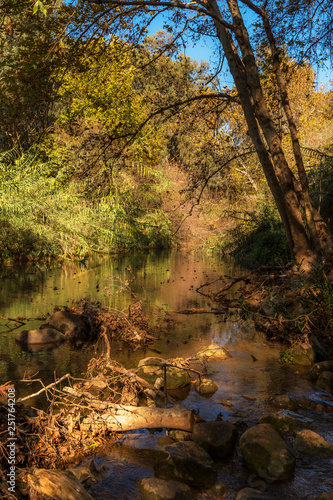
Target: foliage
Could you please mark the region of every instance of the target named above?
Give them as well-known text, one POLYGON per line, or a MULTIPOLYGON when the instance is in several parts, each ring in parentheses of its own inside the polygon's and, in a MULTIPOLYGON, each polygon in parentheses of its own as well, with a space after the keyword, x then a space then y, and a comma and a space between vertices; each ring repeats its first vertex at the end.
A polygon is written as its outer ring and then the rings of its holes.
POLYGON ((248 268, 256 268, 262 265, 274 264, 278 261, 283 262, 290 260, 290 256, 282 225, 275 206, 262 201, 254 212, 235 212, 229 213, 230 216, 237 219, 236 226, 227 232, 226 237, 221 241, 219 246, 221 251, 233 255, 239 263, 248 268))
POLYGON ((12 151, 4 154, 0 157, 1 180, 0 190, 1 260, 5 262, 20 259, 38 260, 48 258, 81 258, 94 251, 101 252, 151 245, 164 247, 169 245, 171 236, 167 216, 161 216, 158 210, 148 214, 144 206, 140 206, 144 193, 137 197, 128 191, 128 186, 123 186, 124 190, 118 194, 118 198, 104 197, 97 202, 89 201, 80 191, 80 187, 72 183, 65 185, 58 182, 58 178, 49 175, 49 165, 43 163, 34 153, 27 153, 19 157, 12 151), (153 228, 147 229, 153 218, 153 228))

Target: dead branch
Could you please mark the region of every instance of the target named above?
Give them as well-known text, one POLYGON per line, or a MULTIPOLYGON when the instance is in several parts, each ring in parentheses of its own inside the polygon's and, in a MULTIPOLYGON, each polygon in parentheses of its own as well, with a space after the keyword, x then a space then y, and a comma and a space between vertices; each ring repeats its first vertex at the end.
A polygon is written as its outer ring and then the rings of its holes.
MULTIPOLYGON (((50 384, 39 391, 35 393, 30 395, 23 398, 19 398, 17 401, 18 403, 22 402, 31 398, 39 395, 53 387, 54 387, 59 383, 67 378, 71 379, 73 377, 68 373, 59 379, 55 382, 50 384)), ((29 383, 31 382, 29 379, 29 383)))

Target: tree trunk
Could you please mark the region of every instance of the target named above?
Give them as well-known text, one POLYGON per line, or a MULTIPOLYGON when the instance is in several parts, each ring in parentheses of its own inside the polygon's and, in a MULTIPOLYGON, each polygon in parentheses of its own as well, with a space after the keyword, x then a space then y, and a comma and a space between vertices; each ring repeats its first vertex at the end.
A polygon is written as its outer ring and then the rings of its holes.
MULTIPOLYGON (((193 412, 181 406, 177 406, 170 408, 159 408, 143 407, 127 406, 112 404, 107 404, 107 409, 105 409, 103 414, 92 414, 83 418, 80 424, 82 431, 91 431, 96 434, 105 430, 116 432, 121 432, 146 428, 169 428, 182 430, 192 432, 194 419, 193 412)), ((100 402, 104 409, 105 402, 100 402)))
POLYGON ((233 19, 233 31, 242 54, 242 61, 233 44, 232 37, 223 23, 219 19, 221 15, 216 0, 208 0, 208 5, 231 72, 234 79, 249 130, 250 137, 255 147, 269 186, 272 192, 284 226, 292 256, 305 269, 311 268, 318 259, 318 255, 309 238, 303 222, 298 198, 295 190, 293 175, 287 163, 281 146, 281 142, 266 104, 261 87, 259 73, 246 29, 236 0, 228 0, 229 10, 233 19), (261 134, 261 130, 268 147, 268 151, 261 134))

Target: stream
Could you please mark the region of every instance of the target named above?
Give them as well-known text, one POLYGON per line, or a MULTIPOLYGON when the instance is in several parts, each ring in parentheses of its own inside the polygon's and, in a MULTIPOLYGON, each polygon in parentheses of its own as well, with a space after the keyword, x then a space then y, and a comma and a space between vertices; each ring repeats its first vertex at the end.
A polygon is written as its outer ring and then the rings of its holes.
MULTIPOLYGON (((279 353, 287 348, 281 344, 267 342, 262 334, 258 333, 252 324, 213 314, 178 314, 176 310, 210 308, 207 299, 195 291, 197 287, 224 274, 231 276, 243 273, 232 261, 177 252, 151 252, 147 253, 134 253, 119 257, 103 257, 75 263, 71 262, 60 265, 3 268, 0 272, 0 317, 9 319, 0 319, 0 383, 10 380, 15 384, 17 397, 23 397, 40 389, 40 382, 22 382, 22 379, 42 379, 44 385, 69 372, 74 376, 82 377, 91 358, 97 355, 94 346, 82 344, 70 347, 64 344, 52 350, 31 351, 16 343, 14 338, 18 331, 38 328, 47 314, 51 314, 55 307, 65 306, 84 298, 107 305, 118 311, 127 311, 130 303, 130 294, 127 289, 127 280, 135 280, 129 285, 143 301, 144 311, 151 325, 164 333, 144 350, 130 350, 118 343, 113 343, 111 356, 127 368, 135 367, 141 358, 157 355, 164 358, 191 356, 214 341, 229 350, 232 358, 212 363, 217 372, 210 377, 220 388, 213 396, 204 399, 192 389, 182 403, 185 407, 196 410, 204 420, 222 419, 238 425, 241 431, 258 422, 258 418, 265 413, 280 411, 273 403, 273 397, 278 394, 287 394, 299 404, 298 414, 309 420, 307 426, 333 443, 333 398, 322 392, 307 377, 305 368, 279 364, 279 353), (14 322, 14 318, 31 318, 22 320, 23 325, 14 322)), ((157 452, 165 440, 165 431, 151 432, 143 431, 124 434, 117 444, 107 442, 94 458, 97 466, 104 465, 106 469, 103 479, 88 490, 95 500, 140 498, 137 486, 139 478, 154 476, 152 465, 157 452)), ((266 493, 272 498, 285 499, 313 500, 323 491, 333 491, 333 459, 309 458, 298 459, 295 475, 292 481, 268 485, 266 493)), ((218 462, 219 474, 218 480, 228 485, 233 492, 248 486, 247 482, 251 473, 246 469, 237 446, 232 457, 218 462)), ((42 396, 28 401, 33 407, 44 403, 42 396)), ((231 492, 222 497, 231 500, 235 495, 231 492)))

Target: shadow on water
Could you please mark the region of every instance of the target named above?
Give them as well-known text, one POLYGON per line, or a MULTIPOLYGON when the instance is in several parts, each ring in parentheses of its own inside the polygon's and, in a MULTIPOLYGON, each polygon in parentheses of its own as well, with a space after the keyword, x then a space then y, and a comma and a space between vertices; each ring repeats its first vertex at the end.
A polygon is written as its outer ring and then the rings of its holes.
MULTIPOLYGON (((151 325, 163 331, 162 335, 145 350, 130 351, 120 344, 112 344, 112 357, 129 368, 135 366, 142 357, 159 355, 164 358, 191 356, 214 341, 227 348, 233 357, 214 364, 216 371, 211 378, 220 388, 211 398, 202 398, 192 389, 182 404, 197 411, 206 421, 220 418, 237 424, 242 429, 257 423, 259 416, 268 411, 278 411, 271 400, 275 394, 289 394, 301 403, 299 412, 313 419, 312 428, 333 442, 332 425, 332 412, 318 414, 303 402, 310 401, 321 405, 324 397, 306 377, 287 366, 281 367, 278 353, 286 347, 269 343, 250 325, 211 314, 186 315, 175 312, 183 309, 209 307, 206 299, 195 291, 197 287, 224 274, 233 276, 242 272, 231 262, 175 252, 128 254, 120 258, 96 258, 83 263, 68 263, 62 266, 34 267, 29 269, 7 268, 0 273, 0 316, 4 318, 40 318, 52 312, 56 306, 68 306, 73 301, 85 298, 107 305, 117 310, 127 311, 130 301, 130 293, 117 293, 131 276, 136 277, 131 286, 144 303, 144 309, 151 325)), ((17 330, 38 328, 43 320, 24 321, 24 326, 11 330, 15 322, 0 319, 0 381, 12 380, 16 384, 17 395, 22 397, 39 389, 41 385, 18 382, 23 378, 41 378, 46 385, 69 371, 73 376, 82 376, 94 352, 94 346, 83 344, 74 347, 64 343, 55 349, 36 352, 25 350, 14 340, 17 330)), ((94 499, 140 499, 137 485, 139 478, 153 476, 152 464, 158 445, 158 438, 165 433, 143 431, 127 434, 120 444, 112 447, 96 458, 96 465, 104 464, 106 468, 104 479, 89 489, 94 499)), ((332 459, 308 461, 300 459, 294 480, 267 486, 271 498, 312 500, 322 491, 333 489, 329 467, 333 466, 332 459)), ((244 467, 238 447, 232 458, 219 462, 219 479, 236 490, 246 486, 250 472, 244 467)), ((29 400, 29 404, 36 405, 37 401, 29 400)))

